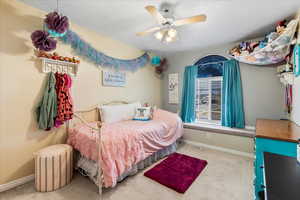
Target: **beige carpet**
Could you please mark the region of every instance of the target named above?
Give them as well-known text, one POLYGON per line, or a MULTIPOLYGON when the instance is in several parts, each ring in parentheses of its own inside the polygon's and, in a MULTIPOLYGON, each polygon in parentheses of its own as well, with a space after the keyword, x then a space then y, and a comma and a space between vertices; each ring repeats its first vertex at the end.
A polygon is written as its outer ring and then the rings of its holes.
MULTIPOLYGON (((248 158, 233 155, 217 151, 192 146, 184 144, 177 151, 198 158, 207 160, 209 164, 187 191, 185 194, 180 194, 143 176, 142 171, 136 175, 128 178, 118 184, 116 188, 103 190, 103 200, 251 200, 253 196, 253 160, 248 158)), ((34 187, 34 183, 32 182, 6 192, 0 193, 0 200, 97 200, 99 197, 97 193, 97 187, 88 179, 78 174, 76 174, 71 184, 59 190, 48 193, 36 193, 34 187)))

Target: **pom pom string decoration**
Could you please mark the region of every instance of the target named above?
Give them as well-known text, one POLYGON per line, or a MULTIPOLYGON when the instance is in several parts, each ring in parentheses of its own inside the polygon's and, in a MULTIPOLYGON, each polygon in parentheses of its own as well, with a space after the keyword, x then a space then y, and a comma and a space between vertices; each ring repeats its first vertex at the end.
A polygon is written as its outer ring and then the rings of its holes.
POLYGON ((161 59, 161 57, 157 56, 153 56, 151 60, 151 64, 155 67, 155 72, 160 75, 161 74, 167 69, 167 62, 166 58, 161 59))
POLYGON ((56 49, 56 47, 57 41, 49 37, 49 33, 41 30, 35 30, 31 35, 32 42, 35 47, 39 50, 46 51, 51 51, 55 49, 56 49))
POLYGON ((119 59, 108 56, 103 53, 98 51, 94 48, 88 43, 81 39, 76 33, 69 30, 69 22, 67 17, 59 15, 58 12, 54 11, 46 15, 46 19, 44 21, 44 31, 38 30, 32 33, 31 38, 34 45, 38 50, 47 51, 55 50, 57 41, 52 38, 57 36, 63 43, 70 44, 77 54, 87 57, 91 61, 100 66, 105 67, 111 67, 117 70, 135 71, 141 67, 145 66, 148 63, 149 57, 147 53, 145 53, 141 56, 137 58, 127 60, 123 59, 119 59))
POLYGON ((161 58, 158 56, 153 56, 151 60, 151 64, 155 66, 159 66, 161 63, 161 58))
POLYGON ((67 17, 66 16, 62 16, 58 14, 59 13, 55 11, 46 15, 46 17, 44 21, 46 28, 51 35, 51 36, 56 37, 61 37, 65 34, 69 27, 69 21, 67 17))
POLYGON ((167 62, 166 58, 163 58, 160 63, 161 64, 155 67, 155 71, 157 74, 161 74, 165 71, 167 70, 168 66, 167 67, 167 62))
POLYGON ((59 39, 63 42, 67 44, 70 44, 77 54, 80 55, 84 56, 89 60, 99 66, 106 67, 111 67, 117 70, 135 71, 141 67, 145 66, 148 63, 149 57, 147 53, 145 53, 141 56, 137 58, 128 60, 114 58, 106 55, 103 53, 98 51, 94 48, 88 43, 83 40, 74 32, 70 30, 68 30, 66 34, 62 37, 59 39))
POLYGON ((157 74, 162 74, 167 68, 167 61, 164 57, 164 60, 163 58, 159 66, 157 66, 155 70, 157 74))

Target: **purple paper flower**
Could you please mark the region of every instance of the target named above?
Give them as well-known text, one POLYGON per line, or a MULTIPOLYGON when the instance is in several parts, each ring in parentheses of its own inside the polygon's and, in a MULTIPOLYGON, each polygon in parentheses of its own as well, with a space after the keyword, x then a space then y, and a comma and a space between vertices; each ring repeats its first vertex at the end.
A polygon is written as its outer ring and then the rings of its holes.
POLYGON ((55 31, 59 33, 64 33, 69 27, 69 22, 67 17, 65 16, 61 16, 56 12, 52 12, 46 15, 46 19, 44 21, 47 26, 47 28, 55 31))
POLYGON ((56 49, 56 45, 57 41, 49 37, 49 33, 41 30, 36 30, 38 31, 34 31, 31 35, 32 42, 35 47, 40 50, 46 51, 50 51, 56 49))

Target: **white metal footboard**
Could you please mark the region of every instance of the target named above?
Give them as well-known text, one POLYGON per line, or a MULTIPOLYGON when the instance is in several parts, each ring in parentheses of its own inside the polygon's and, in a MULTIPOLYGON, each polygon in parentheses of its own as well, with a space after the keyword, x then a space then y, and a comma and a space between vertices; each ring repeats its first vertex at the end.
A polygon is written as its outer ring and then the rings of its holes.
MULTIPOLYGON (((100 143, 101 139, 101 124, 99 114, 99 110, 97 107, 89 110, 79 111, 75 112, 74 115, 73 119, 68 121, 67 128, 68 134, 70 130, 70 129, 74 128, 77 124, 84 124, 92 130, 98 132, 99 136, 96 141, 98 152, 98 162, 101 158, 100 159, 101 153, 101 147, 100 143), (94 127, 89 125, 89 122, 94 122, 97 121, 98 123, 96 128, 94 127)), ((100 165, 99 164, 98 172, 99 176, 98 180, 98 184, 99 200, 102 200, 102 186, 103 182, 102 177, 102 169, 100 165)))
MULTIPOLYGON (((97 137, 97 142, 96 140, 98 150, 98 161, 102 159, 99 156, 101 156, 101 147, 100 143, 101 139, 101 122, 100 115, 101 111, 99 109, 98 104, 97 106, 88 110, 84 110, 75 112, 74 115, 73 119, 68 121, 67 126, 67 131, 69 132, 71 128, 72 128, 77 124, 84 124, 88 127, 93 131, 97 131, 99 133, 99 137, 97 137), (93 127, 89 125, 89 122, 95 122, 95 121, 99 122, 97 128, 93 127)), ((98 184, 99 200, 102 200, 102 188, 103 184, 102 175, 102 170, 101 165, 99 165, 98 170, 98 175, 99 173, 98 180, 98 184)), ((122 101, 115 101, 107 103, 102 105, 113 105, 124 104, 128 104, 128 102, 122 101)))

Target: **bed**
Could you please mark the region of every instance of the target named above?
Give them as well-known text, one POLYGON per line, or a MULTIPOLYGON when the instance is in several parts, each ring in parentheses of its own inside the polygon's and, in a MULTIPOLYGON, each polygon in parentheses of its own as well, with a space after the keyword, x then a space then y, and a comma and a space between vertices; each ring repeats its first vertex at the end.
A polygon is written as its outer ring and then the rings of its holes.
POLYGON ((89 176, 92 181, 99 186, 99 192, 101 195, 102 187, 113 187, 127 176, 135 174, 139 169, 143 169, 158 160, 176 151, 176 143, 183 133, 183 129, 182 122, 178 115, 164 110, 158 109, 154 109, 152 120, 147 121, 125 120, 109 123, 102 121, 100 115, 101 111, 98 107, 89 110, 76 112, 74 119, 69 122, 68 129, 68 138, 67 142, 78 152, 76 167, 85 175, 89 176))

